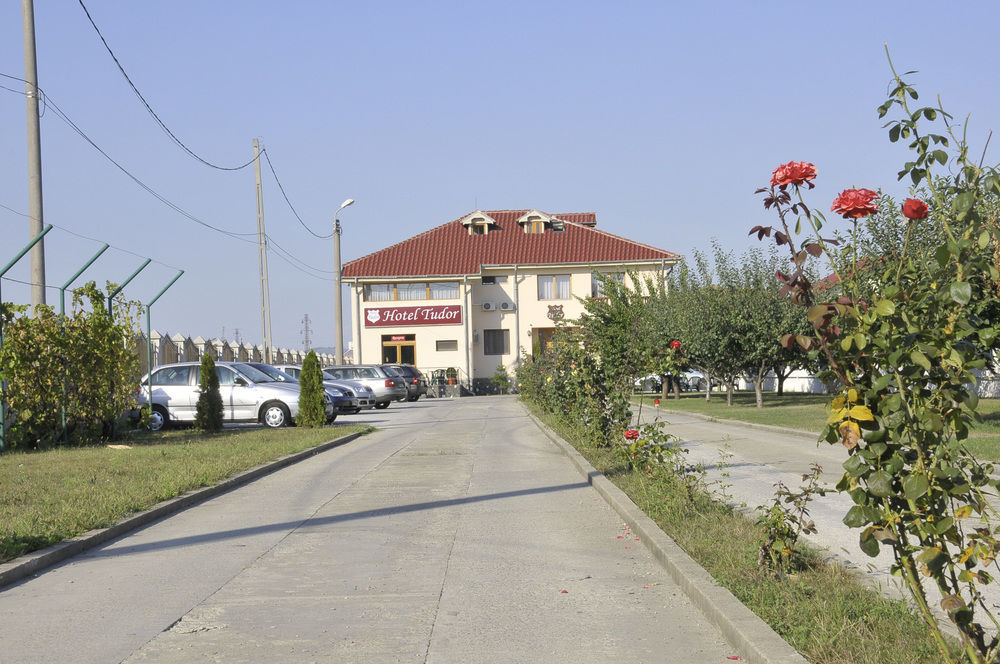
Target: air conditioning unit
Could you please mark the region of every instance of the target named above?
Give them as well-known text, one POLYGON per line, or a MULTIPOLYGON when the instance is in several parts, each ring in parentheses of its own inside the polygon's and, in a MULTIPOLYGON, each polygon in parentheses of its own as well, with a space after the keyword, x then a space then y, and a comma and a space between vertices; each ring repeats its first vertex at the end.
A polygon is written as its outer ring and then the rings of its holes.
POLYGON ((514 304, 511 302, 504 301, 499 303, 499 309, 502 311, 513 311, 515 308, 514 304))
POLYGON ((493 302, 483 302, 481 306, 484 311, 493 311, 497 310, 497 304, 493 302))

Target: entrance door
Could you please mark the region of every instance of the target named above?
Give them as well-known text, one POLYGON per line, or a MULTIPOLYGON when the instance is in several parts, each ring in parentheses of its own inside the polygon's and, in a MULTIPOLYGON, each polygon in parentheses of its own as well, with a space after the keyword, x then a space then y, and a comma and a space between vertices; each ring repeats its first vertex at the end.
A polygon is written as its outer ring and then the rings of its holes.
POLYGON ((401 363, 415 365, 415 335, 382 335, 382 363, 391 364, 401 363))

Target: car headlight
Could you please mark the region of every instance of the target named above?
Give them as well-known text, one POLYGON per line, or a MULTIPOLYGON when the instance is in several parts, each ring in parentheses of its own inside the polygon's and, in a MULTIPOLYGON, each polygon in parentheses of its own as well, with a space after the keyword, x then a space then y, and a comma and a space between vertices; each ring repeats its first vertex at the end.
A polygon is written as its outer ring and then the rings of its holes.
POLYGON ((338 398, 343 396, 343 392, 337 389, 333 388, 327 388, 326 393, 333 398, 338 398))

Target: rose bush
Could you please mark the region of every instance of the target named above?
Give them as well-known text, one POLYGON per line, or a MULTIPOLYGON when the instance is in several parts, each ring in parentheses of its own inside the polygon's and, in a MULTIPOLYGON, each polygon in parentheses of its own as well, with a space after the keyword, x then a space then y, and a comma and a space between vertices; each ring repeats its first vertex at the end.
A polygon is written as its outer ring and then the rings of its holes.
POLYGON ((803 307, 813 333, 784 336, 781 343, 821 358, 840 385, 822 439, 843 445, 848 455, 837 489, 849 493, 854 505, 843 518, 846 525, 860 529, 859 546, 872 557, 886 546, 894 558, 893 573, 901 578, 937 643, 943 661, 958 662, 948 646, 925 588, 937 589, 940 609, 957 629, 967 662, 994 662, 1000 649, 995 633, 1000 624, 983 595, 1000 551, 1000 542, 991 521, 997 516, 989 500, 999 488, 991 466, 974 459, 963 446, 972 425, 979 420, 975 371, 988 365, 1000 344, 998 320, 983 303, 992 301, 1000 280, 994 255, 1000 245, 995 227, 980 213, 1000 197, 1000 171, 972 163, 964 138, 955 135, 942 108, 909 106, 919 94, 894 71, 894 86, 887 101, 878 108, 881 118, 897 107, 901 117, 888 123, 890 142, 906 139, 916 155, 899 174, 931 193, 929 205, 912 198, 902 205, 907 219, 933 218, 933 251, 907 252, 914 224, 907 224, 903 252, 872 261, 859 259, 857 223, 877 211, 876 191, 852 188, 839 194, 830 209, 853 222, 842 244, 823 235, 824 218, 803 203, 797 184, 791 186, 799 201, 782 188, 762 189, 765 207, 778 213, 780 227, 756 227, 750 232, 791 250, 791 274, 778 273, 784 293, 803 307), (825 256, 833 274, 816 289, 804 270, 807 261, 825 256), (924 133, 921 122, 945 121, 945 134, 924 133), (790 229, 804 223, 812 237, 801 238, 790 229), (932 177, 934 165, 949 167, 951 175, 932 177), (944 150, 955 143, 952 157, 944 150))

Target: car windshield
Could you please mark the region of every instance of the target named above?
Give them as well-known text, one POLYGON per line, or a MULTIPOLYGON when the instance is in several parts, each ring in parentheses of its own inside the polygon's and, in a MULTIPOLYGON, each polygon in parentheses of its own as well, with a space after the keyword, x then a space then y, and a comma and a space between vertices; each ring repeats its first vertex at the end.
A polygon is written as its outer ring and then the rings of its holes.
POLYGON ((401 377, 402 375, 400 371, 393 367, 384 364, 383 369, 387 375, 394 377, 401 377))
POLYGON ((297 379, 289 374, 270 365, 264 364, 255 364, 248 365, 259 370, 277 382, 283 382, 298 383, 297 379))
POLYGON ((238 363, 232 365, 234 368, 247 378, 254 383, 261 383, 278 382, 272 378, 262 371, 246 363, 238 363))
POLYGON ((324 369, 321 373, 322 375, 322 379, 325 380, 338 380, 336 376, 334 376, 326 371, 324 369))

